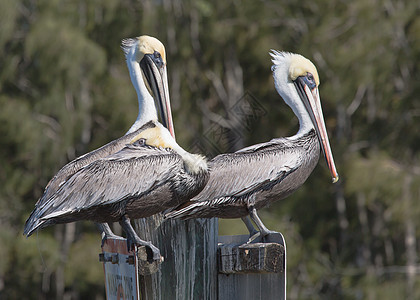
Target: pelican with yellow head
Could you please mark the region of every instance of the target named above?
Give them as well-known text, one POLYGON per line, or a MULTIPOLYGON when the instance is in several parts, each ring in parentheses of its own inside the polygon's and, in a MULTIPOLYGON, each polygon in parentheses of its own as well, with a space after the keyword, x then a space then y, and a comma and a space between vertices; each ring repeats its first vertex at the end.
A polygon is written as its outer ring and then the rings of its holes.
POLYGON ((197 194, 204 186, 208 179, 207 163, 204 157, 188 153, 176 143, 172 119, 167 77, 165 48, 159 40, 148 35, 123 40, 122 47, 125 54, 131 80, 138 96, 139 110, 137 119, 124 136, 78 158, 65 165, 49 182, 25 225, 24 234, 30 236, 33 232, 50 225, 85 220, 89 220, 100 223, 105 238, 114 236, 107 222, 119 222, 126 233, 128 249, 135 245, 143 245, 152 249, 153 259, 160 260, 160 251, 151 243, 140 239, 130 224, 130 219, 147 217, 184 202, 197 194), (158 111, 160 115, 162 123, 158 123, 158 111))
POLYGON ((217 217, 222 218, 242 218, 252 237, 258 236, 257 232, 247 216, 249 215, 259 230, 259 235, 265 237, 271 232, 264 225, 258 216, 256 211, 275 201, 285 198, 302 186, 317 164, 322 150, 334 183, 339 179, 333 158, 322 112, 318 87, 320 83, 318 73, 313 63, 301 55, 284 52, 271 51, 273 65, 272 70, 276 89, 283 99, 291 108, 299 120, 300 127, 297 133, 291 137, 275 138, 270 141, 245 148, 233 153, 220 154, 209 162, 210 178, 206 186, 197 196, 166 213, 166 218, 180 218, 184 219, 217 217))

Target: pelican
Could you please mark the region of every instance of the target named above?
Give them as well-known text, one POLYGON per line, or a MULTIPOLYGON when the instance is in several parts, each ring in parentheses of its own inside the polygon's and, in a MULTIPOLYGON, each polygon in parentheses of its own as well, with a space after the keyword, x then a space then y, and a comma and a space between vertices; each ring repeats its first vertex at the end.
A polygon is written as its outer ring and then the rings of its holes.
POLYGON ((289 137, 272 139, 271 141, 251 146, 232 153, 222 154, 217 156, 209 162, 210 177, 206 186, 196 197, 165 213, 165 218, 209 218, 213 217, 226 218, 237 218, 241 217, 248 229, 251 237, 261 235, 262 239, 272 232, 267 229, 258 216, 257 210, 262 208, 277 200, 283 199, 298 189, 304 183, 315 167, 319 160, 320 148, 322 150, 334 182, 337 182, 339 177, 335 166, 322 112, 318 87, 320 82, 316 68, 312 62, 301 55, 283 52, 273 51, 271 53, 273 65, 272 69, 276 90, 293 111, 298 118, 300 127, 296 135, 289 137), (248 214, 259 229, 258 235, 249 219, 248 214))
POLYGON ((105 238, 114 235, 106 223, 119 221, 127 236, 127 245, 130 249, 134 244, 148 246, 152 251, 154 260, 160 258, 160 251, 153 245, 140 239, 131 226, 130 219, 146 217, 179 204, 197 194, 204 186, 208 178, 207 163, 202 156, 191 154, 182 149, 175 141, 170 105, 167 79, 165 50, 163 44, 156 39, 148 36, 142 36, 138 38, 123 40, 122 44, 130 74, 131 80, 137 92, 139 105, 139 113, 135 122, 124 136, 76 159, 66 165, 52 178, 25 224, 24 233, 28 237, 35 231, 50 225, 81 220, 90 220, 102 223, 105 238), (160 112, 163 125, 158 122, 156 105, 160 112))

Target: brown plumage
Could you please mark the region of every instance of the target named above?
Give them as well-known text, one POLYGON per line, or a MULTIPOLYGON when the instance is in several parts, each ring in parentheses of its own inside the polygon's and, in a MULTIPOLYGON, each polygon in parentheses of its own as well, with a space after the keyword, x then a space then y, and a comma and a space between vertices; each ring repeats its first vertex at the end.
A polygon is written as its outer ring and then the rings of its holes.
POLYGON ((273 51, 272 55, 274 64, 272 68, 277 90, 284 100, 293 110, 299 119, 300 123, 299 133, 291 137, 274 139, 266 143, 251 146, 234 153, 219 155, 209 162, 210 178, 208 183, 201 193, 189 201, 165 213, 166 218, 180 218, 184 219, 205 217, 236 218, 241 217, 252 235, 256 232, 247 216, 249 215, 259 229, 262 237, 271 232, 266 228, 257 215, 257 209, 263 208, 275 201, 285 198, 296 190, 304 183, 315 167, 319 159, 320 148, 322 149, 333 177, 334 182, 338 180, 338 176, 333 159, 323 118, 318 91, 319 79, 315 66, 307 59, 299 55, 273 51))
POLYGON ((263 145, 238 152, 218 155, 208 163, 210 171, 210 178, 204 189, 194 198, 178 207, 166 216, 170 218, 180 218, 184 219, 195 218, 209 218, 213 217, 226 218, 237 218, 247 216, 252 208, 259 209, 265 207, 271 202, 285 198, 292 193, 304 183, 315 167, 319 159, 320 146, 315 131, 313 130, 296 142, 283 138, 275 139, 263 145))
MULTIPOLYGON (((53 178, 53 184, 60 186, 51 196, 47 189, 45 194, 49 198, 41 198, 26 224, 24 234, 28 236, 38 229, 55 224, 72 222, 82 220, 89 220, 97 222, 112 222, 119 221, 125 229, 128 219, 147 217, 182 203, 198 194, 206 184, 208 179, 207 166, 203 157, 185 152, 178 149, 170 143, 164 145, 168 148, 154 147, 154 139, 149 137, 157 132, 160 141, 168 139, 169 133, 161 124, 151 121, 138 130, 126 136, 121 140, 127 143, 121 150, 86 164, 61 182, 57 181, 61 174, 53 178)), ((129 237, 131 243, 138 242, 138 237, 129 237)))
MULTIPOLYGON (((153 37, 142 36, 137 38, 123 40, 122 47, 125 54, 131 80, 137 93, 139 105, 139 113, 135 122, 124 136, 67 164, 51 179, 25 225, 24 234, 29 236, 36 230, 52 224, 71 222, 79 220, 90 220, 99 222, 108 222, 119 221, 127 234, 128 246, 134 244, 150 246, 155 259, 160 258, 159 250, 151 244, 141 240, 130 225, 129 218, 145 217, 182 202, 195 195, 204 185, 207 179, 207 166, 204 158, 186 152, 175 142, 168 89, 165 48, 162 43, 153 37), (165 128, 158 121, 158 109, 165 128)), ((113 235, 108 225, 105 223, 101 225, 106 238, 113 235)))

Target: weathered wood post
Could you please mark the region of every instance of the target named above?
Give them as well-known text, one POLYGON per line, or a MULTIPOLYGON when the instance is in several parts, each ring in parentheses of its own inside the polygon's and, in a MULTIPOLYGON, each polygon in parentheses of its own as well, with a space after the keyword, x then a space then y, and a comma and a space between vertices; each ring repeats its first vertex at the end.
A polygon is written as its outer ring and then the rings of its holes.
POLYGON ((256 299, 273 300, 286 300, 286 246, 284 238, 281 233, 272 233, 266 238, 265 243, 260 243, 257 239, 256 243, 246 244, 249 237, 248 235, 227 236, 219 236, 218 255, 218 300, 225 300, 237 299, 246 300, 256 299))
POLYGON ((139 219, 134 222, 136 231, 141 238, 145 240, 149 240, 160 249, 161 254, 164 258, 164 262, 160 265, 160 269, 155 273, 150 275, 140 276, 140 281, 141 299, 153 300, 176 299, 217 299, 217 252, 218 222, 216 218, 210 219, 198 219, 185 221, 181 220, 167 220, 163 221, 162 215, 160 214, 144 219, 139 219))
POLYGON ((247 244, 248 235, 226 236, 217 236, 217 219, 201 219, 185 221, 175 220, 163 221, 161 214, 145 219, 135 220, 136 229, 144 240, 151 240, 160 250, 165 260, 162 264, 158 261, 151 262, 147 260, 147 252, 145 247, 140 247, 133 251, 126 251, 126 240, 122 238, 110 239, 105 242, 100 259, 104 264, 107 299, 119 299, 124 296, 128 299, 143 299, 161 300, 166 299, 190 299, 229 300, 234 299, 249 300, 253 299, 276 300, 286 300, 286 246, 282 233, 271 233, 262 244, 258 237, 252 244, 247 244))

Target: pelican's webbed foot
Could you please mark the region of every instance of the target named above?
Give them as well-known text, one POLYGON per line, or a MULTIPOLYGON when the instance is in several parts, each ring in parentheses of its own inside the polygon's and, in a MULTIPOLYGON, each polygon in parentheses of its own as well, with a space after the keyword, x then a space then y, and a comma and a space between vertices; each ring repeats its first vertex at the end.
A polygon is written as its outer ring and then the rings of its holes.
POLYGON ((260 235, 260 232, 255 229, 249 217, 250 216, 246 216, 241 218, 244 223, 246 226, 249 232, 249 238, 247 242, 247 244, 254 242, 260 235))
POLYGON ((101 234, 101 247, 103 247, 105 240, 110 239, 122 239, 124 238, 113 233, 108 223, 95 223, 98 229, 100 230, 101 234))
MULTIPOLYGON (((261 237, 262 241, 266 242, 269 235, 273 234, 277 234, 277 232, 267 229, 259 217, 255 208, 254 207, 250 208, 250 217, 254 222, 260 231, 253 235, 252 235, 248 241, 248 243, 249 243, 255 240, 256 238, 261 237)), ((248 222, 250 223, 249 219, 248 222)))
POLYGON ((120 222, 120 223, 122 227, 126 233, 127 237, 127 247, 128 251, 132 250, 134 245, 140 246, 144 246, 152 252, 150 253, 148 251, 148 258, 151 253, 152 255, 153 260, 161 260, 160 250, 156 247, 150 242, 147 242, 141 239, 140 238, 136 233, 131 225, 129 218, 128 218, 124 216, 123 217, 120 222))

